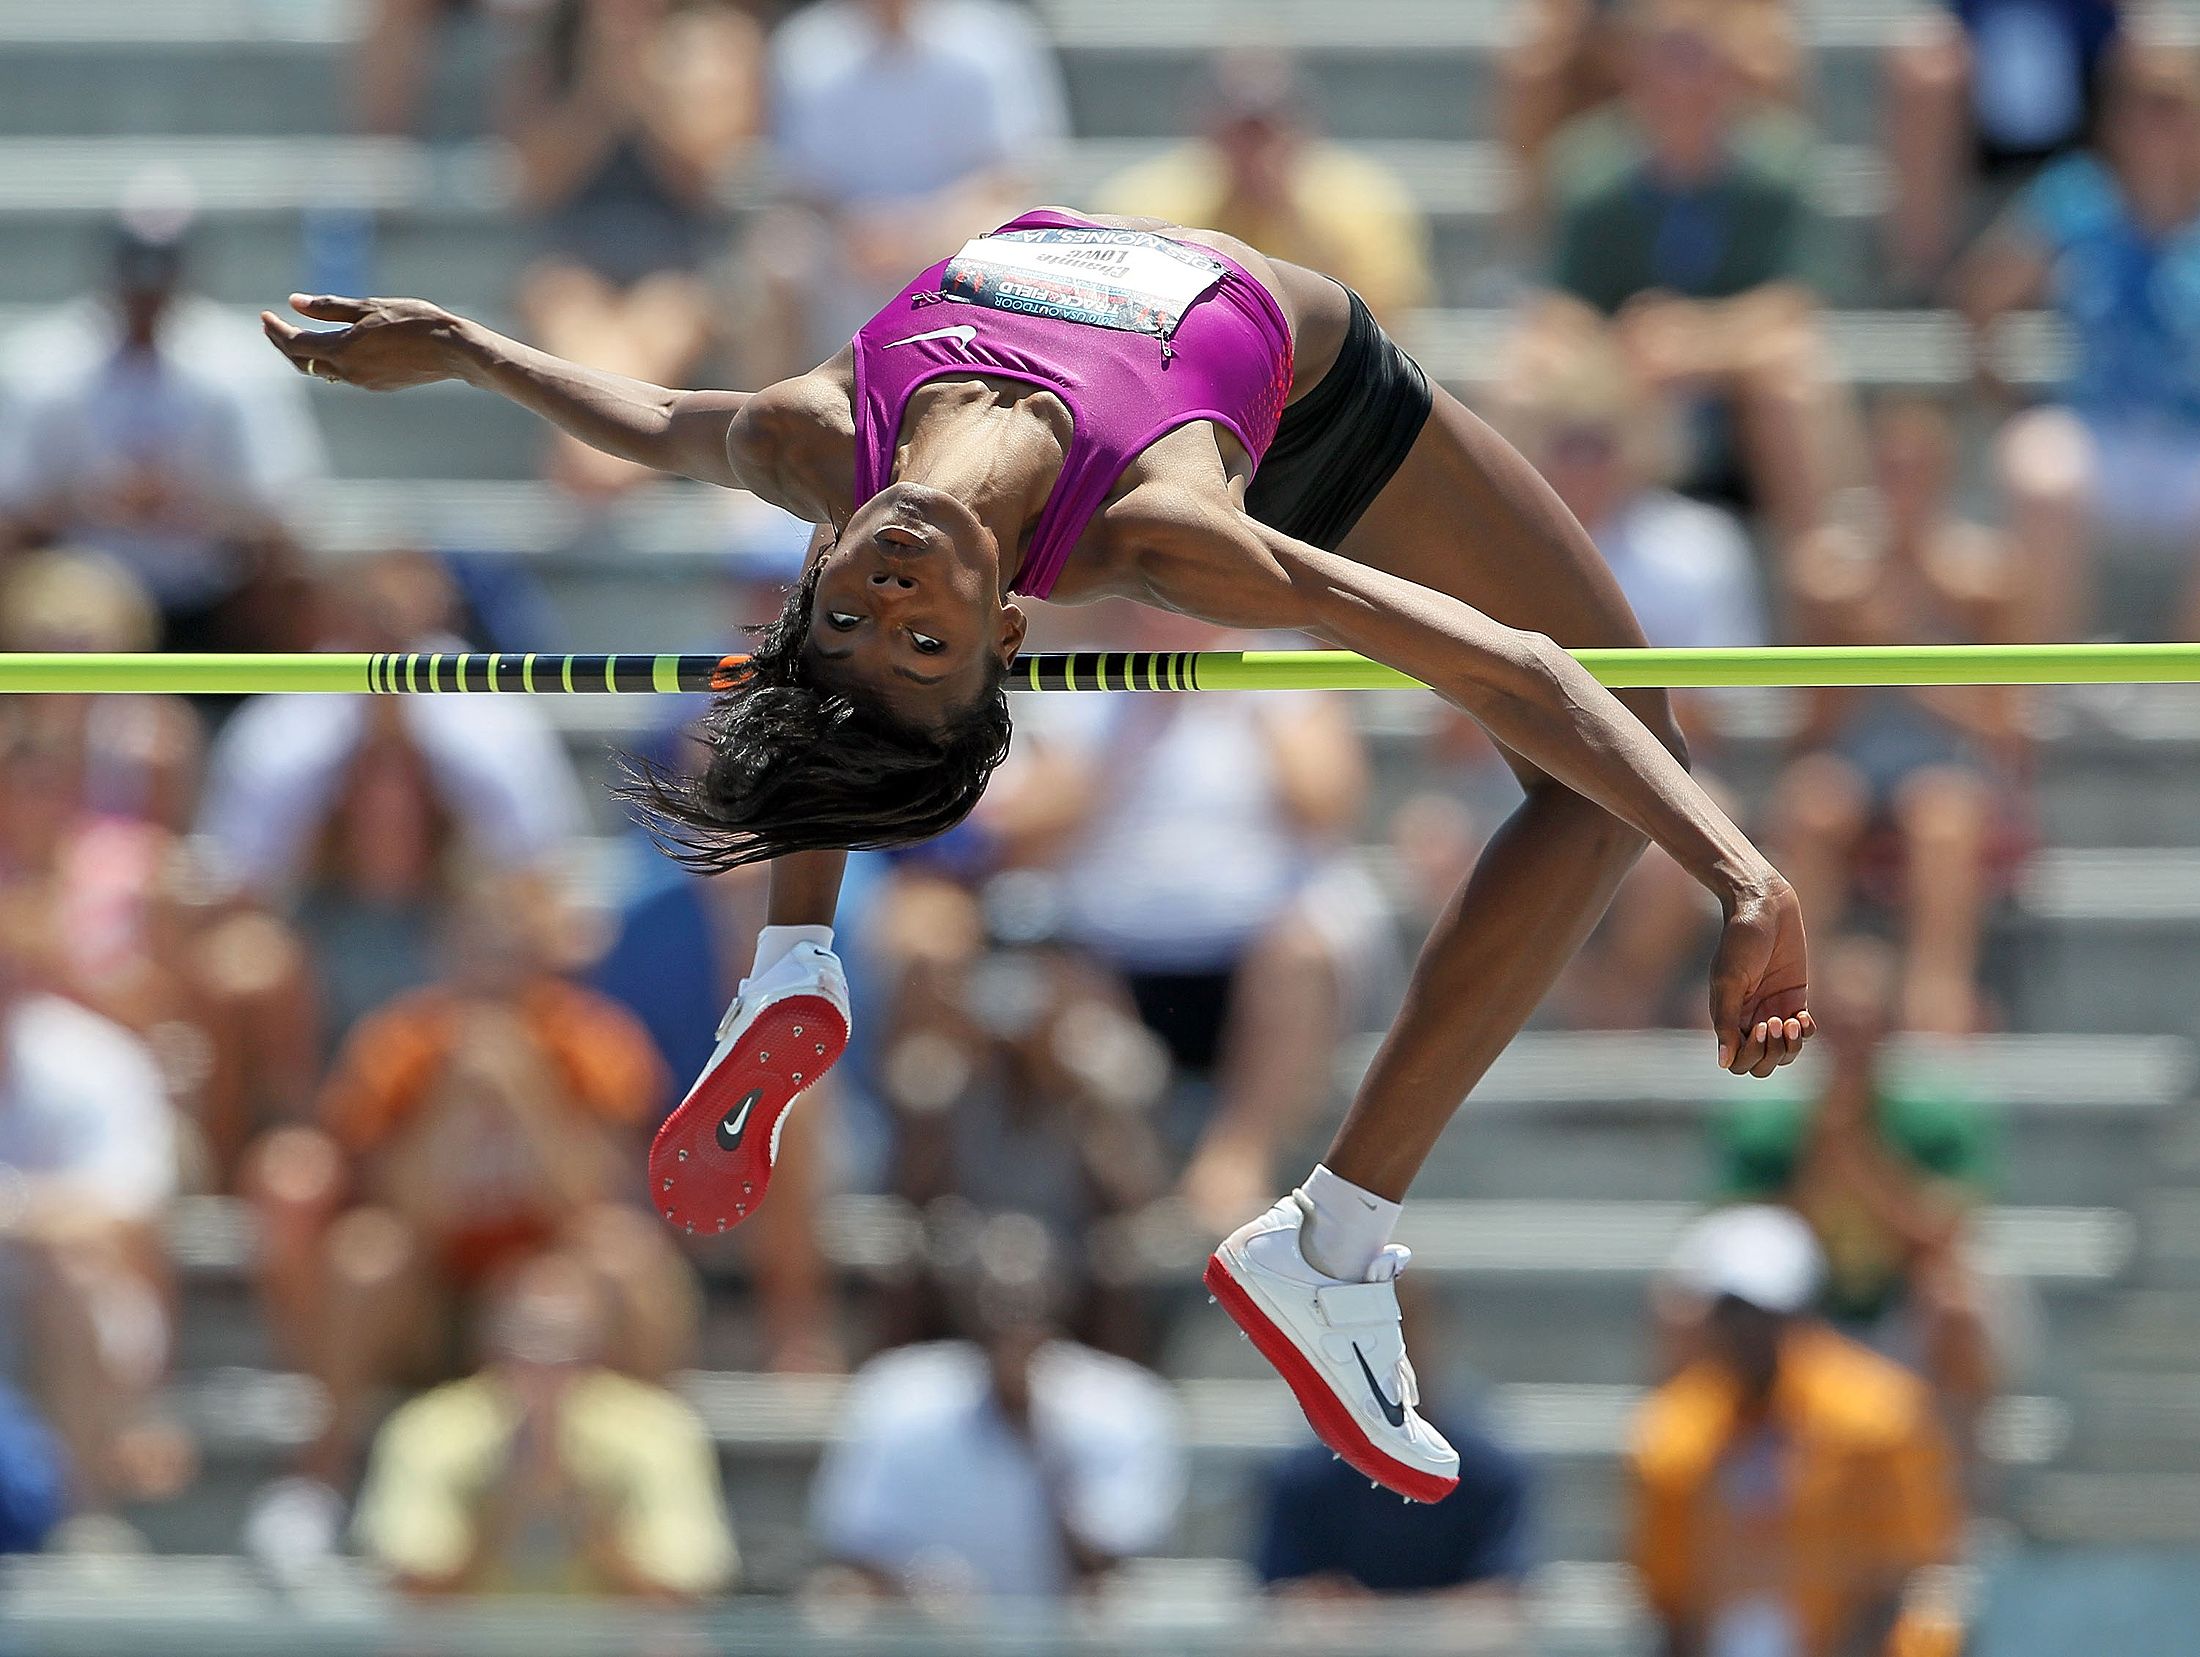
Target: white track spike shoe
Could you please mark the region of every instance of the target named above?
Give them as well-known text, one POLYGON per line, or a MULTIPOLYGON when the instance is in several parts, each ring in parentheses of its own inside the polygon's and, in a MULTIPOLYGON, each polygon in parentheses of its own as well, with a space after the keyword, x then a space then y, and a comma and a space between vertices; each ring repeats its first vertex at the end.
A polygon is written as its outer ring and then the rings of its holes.
POLYGON ((1355 1469, 1401 1496, 1432 1503, 1447 1497, 1458 1483, 1459 1456, 1419 1414, 1417 1379, 1404 1349, 1394 1280, 1410 1258, 1404 1246, 1390 1245, 1376 1258, 1367 1281, 1354 1283, 1328 1277, 1307 1263, 1300 1244, 1306 1209, 1296 1191, 1221 1243, 1205 1268, 1204 1284, 1290 1387, 1318 1437, 1355 1469))
POLYGON ((744 981, 720 1026, 718 1045, 700 1077, 656 1133, 649 1158, 649 1195, 664 1219, 685 1233, 710 1235, 728 1230, 755 1212, 764 1197, 776 1158, 785 1115, 797 1096, 818 1081, 846 1049, 850 1026, 850 1003, 844 970, 832 950, 804 941, 763 974, 744 981))

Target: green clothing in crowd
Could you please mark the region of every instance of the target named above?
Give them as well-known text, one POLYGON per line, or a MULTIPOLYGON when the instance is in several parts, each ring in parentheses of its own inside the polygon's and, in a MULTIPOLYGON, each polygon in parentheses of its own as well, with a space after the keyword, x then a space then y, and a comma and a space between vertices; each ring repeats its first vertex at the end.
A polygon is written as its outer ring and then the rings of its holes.
POLYGON ((1810 225, 1808 182, 1811 151, 1807 130, 1790 115, 1763 112, 1737 123, 1724 168, 1701 183, 1677 189, 1656 178, 1638 129, 1623 110, 1610 109, 1582 117, 1561 132, 1550 164, 1556 215, 1553 278, 1557 286, 1609 314, 1643 292, 1661 291, 1691 299, 1723 300, 1770 282, 1805 279, 1810 225))
MULTIPOLYGON (((1996 1121, 1978 1102, 1945 1088, 1897 1082, 1881 1089, 1876 1114, 1880 1142, 1912 1171, 1976 1198, 1994 1183, 1997 1147, 1996 1121)), ((1718 1118, 1714 1130, 1721 1197, 1725 1200, 1782 1200, 1792 1197, 1817 1112, 1816 1100, 1789 1097, 1754 1100, 1718 1118)), ((1826 1253, 1829 1273, 1823 1309, 1838 1322, 1868 1324, 1886 1312, 1902 1293, 1902 1262, 1899 1245, 1861 1205, 1814 1194, 1802 1206, 1826 1253)))

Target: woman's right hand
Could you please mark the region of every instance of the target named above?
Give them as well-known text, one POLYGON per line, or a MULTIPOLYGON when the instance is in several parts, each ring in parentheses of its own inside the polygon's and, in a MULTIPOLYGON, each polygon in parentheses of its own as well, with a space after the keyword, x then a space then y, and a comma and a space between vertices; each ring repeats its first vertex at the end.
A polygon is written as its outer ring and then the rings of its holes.
POLYGON ((1797 1057, 1817 1026, 1807 1007, 1807 953, 1801 906, 1791 885, 1774 874, 1763 888, 1730 901, 1711 973, 1710 1007, 1720 1066, 1733 1073, 1765 1077, 1797 1057))
POLYGON ((266 310, 261 313, 263 329, 272 344, 302 372, 335 383, 344 383, 382 392, 464 377, 467 364, 461 337, 464 320, 431 303, 413 298, 355 298, 292 294, 289 303, 301 316, 345 325, 332 330, 303 329, 266 310))

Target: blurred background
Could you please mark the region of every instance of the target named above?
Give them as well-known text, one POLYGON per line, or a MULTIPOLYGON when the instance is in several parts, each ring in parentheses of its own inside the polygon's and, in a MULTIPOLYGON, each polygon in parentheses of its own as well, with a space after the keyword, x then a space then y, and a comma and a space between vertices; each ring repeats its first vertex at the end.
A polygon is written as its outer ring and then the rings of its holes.
MULTIPOLYGON (((692 707, 661 699, 20 699, 0 709, 0 1652, 1524 1651, 1726 1657, 2189 1652, 2200 1617, 2199 698, 2177 688, 1691 696, 1696 762, 1805 894, 1825 1033, 1806 1062, 1761 1085, 1716 1074, 1699 1003, 1713 916, 1657 853, 1436 1152, 1406 1213, 1408 1324, 1427 1400, 1466 1458, 1461 1491, 1429 1510, 1379 1497, 1313 1445, 1286 1391, 1197 1289, 1204 1250, 1308 1167, 1370 1052, 1422 930, 1512 796, 1488 744, 1427 695, 1023 698, 1014 758, 968 825, 911 855, 858 859, 840 922, 858 999, 857 1047, 792 1120, 775 1203, 726 1242, 675 1240, 641 1199, 642 1147, 703 1057, 761 915, 761 877, 695 882, 653 855, 604 797, 613 748, 678 758, 692 707)), ((2196 637, 2200 604, 2200 7, 2064 0, 0 0, 0 648, 717 650, 778 605, 805 529, 753 501, 644 477, 462 387, 382 398, 299 379, 260 341, 252 313, 292 291, 418 293, 567 355, 665 383, 755 385, 819 361, 916 268, 1036 200, 1213 225, 1353 283, 1422 363, 1519 442, 1595 535, 1659 645, 2196 637)), ((1245 643, 1107 607, 1041 615, 1035 646, 1245 643)))

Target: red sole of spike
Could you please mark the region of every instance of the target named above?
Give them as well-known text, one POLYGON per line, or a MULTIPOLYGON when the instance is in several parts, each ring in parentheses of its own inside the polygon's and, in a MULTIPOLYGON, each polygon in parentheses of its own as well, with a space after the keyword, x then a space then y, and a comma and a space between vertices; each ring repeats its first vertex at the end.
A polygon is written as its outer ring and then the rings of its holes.
POLYGON ((1353 1468, 1394 1493, 1426 1503, 1440 1502, 1458 1486, 1457 1477, 1447 1478, 1402 1464, 1379 1450, 1305 1357, 1230 1274, 1219 1255, 1211 1256, 1202 1277, 1206 1288, 1285 1381, 1319 1439, 1353 1468))
POLYGON ((658 1129, 648 1159, 649 1197, 666 1221, 685 1234, 712 1235, 730 1230, 757 1211, 766 1194, 772 1171, 771 1148, 781 1119, 796 1098, 828 1071, 846 1049, 849 1027, 839 1010, 824 997, 803 995, 781 1001, 762 1014, 726 1058, 704 1076, 658 1129))

